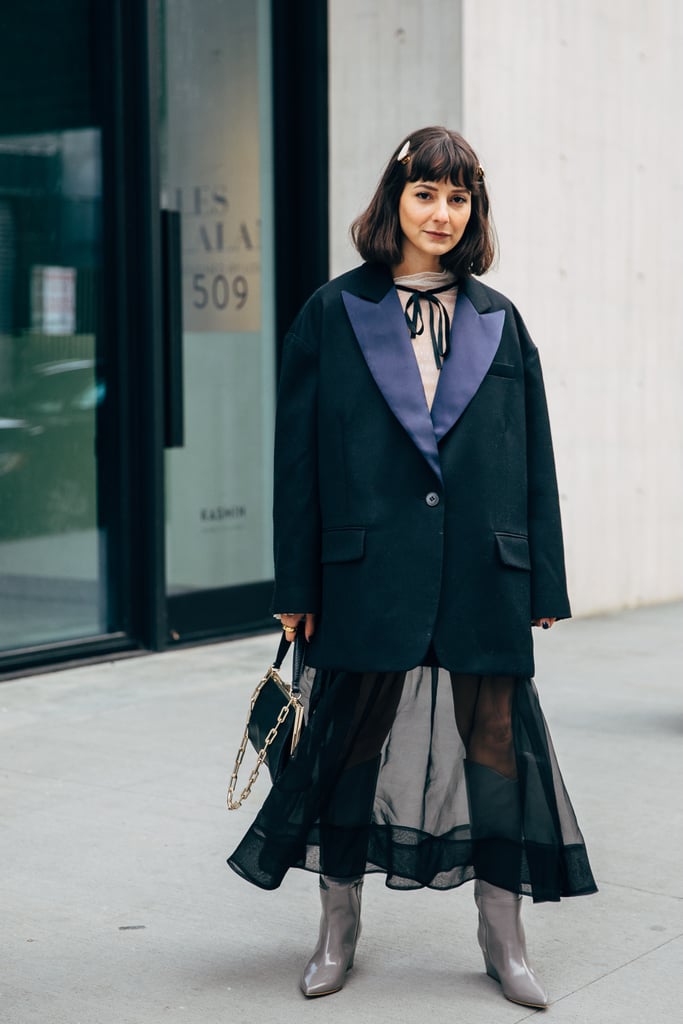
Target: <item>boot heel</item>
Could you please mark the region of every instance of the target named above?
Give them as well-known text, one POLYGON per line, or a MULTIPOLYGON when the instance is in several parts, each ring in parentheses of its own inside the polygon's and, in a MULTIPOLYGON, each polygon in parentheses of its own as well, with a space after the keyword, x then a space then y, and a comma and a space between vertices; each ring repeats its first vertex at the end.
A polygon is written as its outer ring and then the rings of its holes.
POLYGON ((484 954, 484 959, 486 971, 487 975, 499 983, 501 979, 498 973, 490 960, 486 954, 484 954))

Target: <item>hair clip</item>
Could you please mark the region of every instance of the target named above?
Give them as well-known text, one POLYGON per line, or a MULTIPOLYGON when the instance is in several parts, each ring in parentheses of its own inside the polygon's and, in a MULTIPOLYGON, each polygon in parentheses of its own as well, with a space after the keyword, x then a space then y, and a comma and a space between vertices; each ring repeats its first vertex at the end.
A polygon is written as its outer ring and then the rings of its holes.
POLYGON ((475 175, 477 181, 483 181, 485 177, 483 168, 479 165, 476 170, 475 175))
POLYGON ((409 162, 410 158, 410 139, 407 139, 397 156, 397 161, 405 165, 409 162))

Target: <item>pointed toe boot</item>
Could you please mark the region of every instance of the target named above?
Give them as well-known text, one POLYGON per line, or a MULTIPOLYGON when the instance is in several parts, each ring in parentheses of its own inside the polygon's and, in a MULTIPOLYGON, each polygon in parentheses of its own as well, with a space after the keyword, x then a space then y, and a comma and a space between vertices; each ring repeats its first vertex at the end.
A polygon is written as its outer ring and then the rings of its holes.
POLYGON ((320 892, 322 912, 318 945, 303 972, 300 985, 304 995, 309 998, 328 995, 338 991, 343 987, 348 973, 353 966, 355 951, 361 928, 360 923, 362 879, 346 882, 320 876, 320 892))
POLYGON ((521 917, 522 896, 478 880, 475 884, 475 899, 479 912, 478 940, 484 957, 487 974, 501 984, 504 996, 512 1002, 536 1008, 544 1008, 549 1005, 548 993, 528 963, 525 938, 521 917))

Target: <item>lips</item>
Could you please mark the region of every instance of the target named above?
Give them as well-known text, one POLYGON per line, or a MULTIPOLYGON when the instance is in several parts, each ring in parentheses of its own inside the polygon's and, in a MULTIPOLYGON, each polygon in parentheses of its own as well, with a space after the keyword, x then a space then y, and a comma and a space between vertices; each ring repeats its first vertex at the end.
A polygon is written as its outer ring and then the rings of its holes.
POLYGON ((431 237, 440 240, 445 240, 451 237, 446 233, 430 231, 425 232, 431 237))

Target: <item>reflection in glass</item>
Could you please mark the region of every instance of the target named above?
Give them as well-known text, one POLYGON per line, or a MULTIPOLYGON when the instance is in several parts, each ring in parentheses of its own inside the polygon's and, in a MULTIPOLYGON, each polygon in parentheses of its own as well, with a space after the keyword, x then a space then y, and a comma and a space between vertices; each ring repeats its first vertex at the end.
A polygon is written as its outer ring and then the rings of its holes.
POLYGON ((13 648, 105 632, 106 608, 100 578, 100 539, 98 533, 96 438, 98 409, 104 397, 104 386, 96 374, 96 343, 101 261, 101 202, 100 131, 86 127, 78 130, 0 137, 0 648, 13 648))

